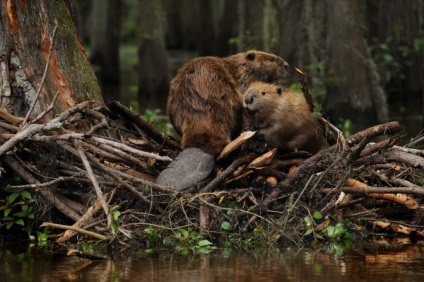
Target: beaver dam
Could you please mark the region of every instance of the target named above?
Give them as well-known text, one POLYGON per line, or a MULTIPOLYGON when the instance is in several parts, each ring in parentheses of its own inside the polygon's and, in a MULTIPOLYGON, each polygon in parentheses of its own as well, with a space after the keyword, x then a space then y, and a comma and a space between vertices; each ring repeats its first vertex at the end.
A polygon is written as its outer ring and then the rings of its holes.
POLYGON ((243 149, 243 144, 252 134, 248 131, 228 145, 219 156, 212 176, 202 187, 181 191, 165 188, 155 184, 155 178, 182 149, 177 141, 160 133, 138 115, 118 102, 113 101, 107 106, 97 106, 92 102, 84 102, 43 123, 30 123, 18 126, 22 120, 1 109, 0 134, 1 232, 5 235, 28 234, 41 241, 44 233, 52 241, 68 246, 84 240, 124 246, 151 247, 158 246, 179 247, 206 251, 218 246, 245 248, 275 244, 302 246, 312 241, 351 240, 369 238, 374 235, 404 237, 417 241, 424 239, 423 185, 424 181, 424 151, 419 149, 424 143, 424 136, 419 136, 405 146, 399 146, 401 126, 397 121, 374 126, 346 138, 333 126, 322 118, 322 124, 333 137, 332 145, 314 155, 303 152, 280 154, 275 149, 263 147, 253 152, 243 149))

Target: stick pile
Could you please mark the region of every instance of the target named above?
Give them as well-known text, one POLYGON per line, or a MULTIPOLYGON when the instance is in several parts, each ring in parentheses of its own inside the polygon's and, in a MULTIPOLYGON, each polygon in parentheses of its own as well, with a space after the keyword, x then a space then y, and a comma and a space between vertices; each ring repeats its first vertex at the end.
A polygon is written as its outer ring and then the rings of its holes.
POLYGON ((140 230, 149 227, 161 230, 173 230, 190 227, 203 232, 212 239, 219 240, 229 237, 246 237, 260 227, 271 237, 274 233, 296 244, 303 240, 302 231, 304 217, 318 211, 339 222, 347 218, 363 227, 375 227, 413 236, 424 236, 424 218, 422 210, 424 171, 424 151, 414 148, 424 142, 423 135, 404 147, 396 146, 400 138, 396 134, 402 130, 398 122, 390 122, 367 129, 345 139, 341 133, 326 123, 338 138, 335 144, 313 156, 300 152, 283 155, 271 148, 263 153, 247 152, 239 147, 253 134, 248 131, 227 146, 218 158, 216 169, 209 182, 199 190, 177 191, 156 185, 155 177, 181 149, 176 141, 163 135, 129 109, 114 101, 106 107, 98 107, 92 102, 85 102, 77 105, 50 121, 42 122, 38 119, 33 122, 18 126, 22 120, 0 109, 0 130, 1 188, 25 189, 36 195, 37 215, 32 227, 48 226, 68 230, 57 238, 58 242, 66 241, 76 232, 102 239, 110 239, 111 226, 118 225, 116 236, 129 239, 140 230), (121 215, 118 220, 112 216, 117 209, 121 215))

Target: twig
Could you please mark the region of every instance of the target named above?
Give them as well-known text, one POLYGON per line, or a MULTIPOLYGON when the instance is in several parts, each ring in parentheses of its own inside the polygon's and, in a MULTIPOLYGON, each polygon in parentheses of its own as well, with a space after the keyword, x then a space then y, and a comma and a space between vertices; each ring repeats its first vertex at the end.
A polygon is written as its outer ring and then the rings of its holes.
POLYGON ((127 145, 114 141, 99 137, 91 136, 93 137, 90 137, 93 141, 106 144, 124 151, 135 154, 139 156, 144 157, 151 158, 163 161, 171 161, 173 160, 169 157, 165 156, 161 156, 157 154, 141 151, 133 148, 127 145))
POLYGON ((237 159, 228 167, 217 177, 210 182, 203 188, 200 191, 200 193, 204 193, 212 191, 214 188, 222 182, 233 172, 241 165, 245 163, 249 162, 254 158, 254 154, 249 154, 245 156, 237 159))
POLYGON ((89 163, 83 148, 82 147, 79 143, 78 141, 74 140, 74 145, 78 152, 82 162, 85 168, 92 183, 98 199, 99 199, 101 203, 106 216, 108 220, 108 227, 109 229, 112 223, 112 216, 109 212, 109 209, 99 185, 97 180, 89 163))
MULTIPOLYGON (((363 194, 378 193, 382 194, 387 193, 402 193, 407 194, 424 195, 424 188, 418 187, 420 188, 402 187, 365 187, 353 186, 351 187, 339 187, 338 190, 347 193, 356 193, 363 194)), ((334 189, 332 188, 325 188, 320 190, 323 193, 328 193, 334 191, 334 189)))
POLYGON ((370 138, 373 138, 377 136, 389 134, 394 134, 400 131, 401 131, 401 127, 399 123, 395 121, 386 123, 374 126, 359 132, 353 135, 346 140, 348 145, 352 146, 358 143, 364 138, 367 136, 370 138))
MULTIPOLYGON (((85 213, 78 221, 73 224, 73 227, 78 228, 84 227, 90 220, 92 220, 93 215, 102 207, 102 202, 99 198, 85 213)), ((67 230, 61 237, 56 240, 56 241, 60 243, 65 241, 70 238, 73 234, 72 230, 67 230)), ((105 197, 107 197, 106 194, 105 197)))
POLYGON ((43 74, 41 81, 37 90, 36 96, 31 106, 24 119, 22 123, 24 125, 26 124, 36 104, 41 93, 41 90, 44 84, 49 66, 52 54, 52 50, 54 43, 55 36, 58 28, 58 26, 55 26, 51 37, 51 42, 50 44, 48 56, 43 74))
POLYGON ((148 134, 148 136, 160 144, 164 144, 173 149, 181 149, 181 146, 176 142, 166 137, 160 132, 154 128, 148 123, 131 110, 125 107, 116 101, 111 101, 108 105, 111 110, 116 112, 121 115, 125 118, 133 122, 148 134))
POLYGON ((340 140, 342 150, 344 151, 348 150, 348 148, 347 143, 342 131, 341 131, 335 126, 327 120, 321 116, 320 118, 320 122, 321 121, 331 129, 337 136, 337 142, 339 142, 340 140))
POLYGON ((65 225, 52 223, 48 222, 44 222, 40 227, 49 227, 59 229, 69 230, 82 234, 99 239, 100 240, 106 240, 110 239, 108 237, 97 233, 72 226, 65 225))

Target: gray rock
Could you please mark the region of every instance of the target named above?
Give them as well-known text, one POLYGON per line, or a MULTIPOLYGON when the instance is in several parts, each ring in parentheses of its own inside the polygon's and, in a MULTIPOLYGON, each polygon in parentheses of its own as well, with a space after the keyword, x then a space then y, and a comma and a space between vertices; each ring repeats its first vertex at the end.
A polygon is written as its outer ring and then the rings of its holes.
POLYGON ((215 159, 213 155, 208 154, 197 148, 185 148, 158 176, 155 182, 159 185, 170 188, 174 188, 180 191, 200 184, 209 176, 213 169, 215 164, 215 159))

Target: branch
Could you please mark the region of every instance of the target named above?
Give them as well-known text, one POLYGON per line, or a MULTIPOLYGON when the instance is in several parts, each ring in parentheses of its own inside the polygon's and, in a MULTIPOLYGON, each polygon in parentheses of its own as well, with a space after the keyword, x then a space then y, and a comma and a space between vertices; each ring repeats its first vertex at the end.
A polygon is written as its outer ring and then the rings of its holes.
POLYGON ((24 125, 26 124, 36 104, 41 93, 41 90, 44 84, 49 66, 52 54, 52 50, 54 43, 55 36, 58 28, 58 26, 55 26, 53 32, 51 39, 51 42, 49 50, 48 56, 43 74, 42 78, 37 91, 36 96, 29 110, 22 123, 24 125))
POLYGON ((82 234, 99 239, 100 240, 107 240, 110 239, 106 236, 93 232, 89 231, 79 228, 72 226, 65 225, 52 223, 48 222, 44 222, 40 227, 49 227, 59 229, 69 230, 82 234))
POLYGON ((144 131, 145 131, 147 135, 160 144, 164 144, 173 149, 181 149, 181 146, 176 142, 170 139, 165 137, 161 132, 152 127, 152 125, 140 117, 135 113, 129 109, 125 107, 116 101, 112 101, 107 105, 111 110, 117 113, 127 119, 131 121, 138 126, 144 131))
POLYGON ((108 227, 109 229, 112 223, 112 216, 109 212, 109 209, 99 185, 97 180, 89 163, 86 155, 84 150, 80 144, 79 145, 78 141, 74 140, 74 145, 78 152, 84 166, 93 185, 93 187, 96 193, 97 197, 101 202, 103 209, 108 220, 108 227))

